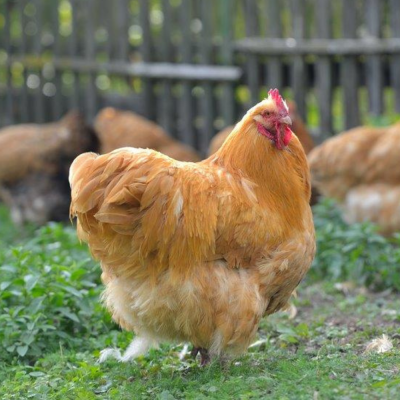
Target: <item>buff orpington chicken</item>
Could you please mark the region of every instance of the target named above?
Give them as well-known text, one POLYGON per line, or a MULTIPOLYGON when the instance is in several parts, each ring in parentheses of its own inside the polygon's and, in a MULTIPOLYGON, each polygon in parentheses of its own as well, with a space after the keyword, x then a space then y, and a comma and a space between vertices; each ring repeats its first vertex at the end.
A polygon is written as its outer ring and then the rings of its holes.
POLYGON ((323 195, 337 200, 343 210, 344 219, 349 223, 370 221, 379 225, 381 234, 390 235, 400 230, 400 170, 399 165, 400 143, 400 122, 388 127, 360 127, 349 130, 326 141, 311 152, 309 158, 313 184, 323 195))
POLYGON ((107 107, 100 111, 96 117, 94 124, 95 130, 101 145, 100 149, 101 153, 107 153, 116 149, 124 147, 130 147, 149 148, 160 152, 179 161, 189 161, 193 162, 200 161, 200 158, 194 149, 172 138, 158 125, 132 112, 119 110, 111 107, 107 107))
POLYGON ((216 154, 199 163, 179 162, 153 150, 133 148, 125 148, 103 155, 88 153, 79 156, 71 166, 70 179, 72 194, 71 215, 77 218, 78 237, 87 242, 94 257, 100 261, 105 289, 103 299, 113 318, 124 329, 135 332, 136 336, 123 355, 116 349, 104 349, 101 354, 101 362, 111 356, 125 362, 144 353, 159 342, 189 342, 193 344, 193 354, 201 353, 201 365, 208 363, 211 357, 226 354, 236 355, 245 352, 255 337, 262 317, 286 308, 291 295, 310 267, 315 253, 314 230, 310 205, 310 182, 308 165, 302 146, 289 127, 291 122, 285 102, 276 89, 270 91, 267 98, 249 110, 216 154))
POLYGON ((68 173, 72 162, 79 154, 89 151, 97 151, 97 140, 91 128, 87 126, 83 116, 73 110, 63 117, 60 121, 42 124, 21 124, 7 127, 0 130, 0 198, 10 209, 13 222, 20 225, 28 221, 39 225, 50 221, 67 221, 69 216, 70 192, 68 181, 68 173))

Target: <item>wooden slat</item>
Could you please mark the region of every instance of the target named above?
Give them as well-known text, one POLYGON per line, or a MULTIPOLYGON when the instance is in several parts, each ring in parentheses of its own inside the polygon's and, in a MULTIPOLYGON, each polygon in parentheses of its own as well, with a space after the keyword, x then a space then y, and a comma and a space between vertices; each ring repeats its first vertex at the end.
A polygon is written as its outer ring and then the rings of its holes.
MULTIPOLYGON (((320 138, 325 139, 332 135, 333 130, 332 121, 332 96, 333 92, 332 69, 332 65, 329 56, 320 56, 316 63, 316 70, 317 74, 316 79, 317 94, 320 117, 320 138)), ((331 30, 331 21, 332 15, 331 4, 331 0, 317 0, 315 10, 315 20, 317 24, 317 34, 319 38, 330 38, 332 33, 331 30)))
MULTIPOLYGON (((257 55, 249 54, 246 60, 246 76, 247 84, 249 88, 250 92, 250 98, 251 104, 246 105, 246 108, 259 102, 260 80, 260 72, 259 63, 257 55)), ((255 36, 259 36, 259 25, 258 23, 259 13, 256 0, 245 0, 244 4, 245 32, 247 37, 255 36)))
MULTIPOLYGON (((379 55, 368 56, 366 63, 367 83, 369 98, 369 108, 372 115, 378 116, 382 114, 383 110, 383 80, 381 56, 379 55)), ((382 10, 382 0, 366 0, 365 6, 366 8, 366 25, 369 38, 380 38, 381 34, 382 10)))
MULTIPOLYGON (((344 57, 341 64, 341 84, 344 96, 343 100, 345 128, 348 129, 356 126, 360 124, 359 111, 358 86, 358 81, 359 73, 357 65, 357 59, 353 56, 347 55, 349 56, 344 57)), ((342 24, 343 36, 347 38, 356 38, 357 20, 357 11, 356 4, 352 1, 342 0, 342 24)))
MULTIPOLYGON (((78 12, 79 0, 70 0, 72 9, 72 30, 71 35, 69 39, 69 56, 71 59, 78 56, 78 12)), ((73 87, 72 94, 69 100, 69 105, 70 109, 76 110, 80 108, 79 89, 80 89, 79 80, 79 76, 77 72, 73 71, 74 82, 73 87)))
MULTIPOLYGON (((165 79, 189 81, 235 82, 239 80, 242 74, 241 68, 237 67, 205 65, 199 64, 189 64, 181 63, 177 64, 169 63, 144 63, 140 62, 134 63, 130 63, 119 61, 114 61, 110 63, 105 63, 79 58, 58 58, 46 59, 39 57, 31 56, 23 58, 17 56, 13 56, 9 58, 14 62, 21 62, 33 68, 38 68, 46 63, 52 64, 55 68, 62 69, 70 69, 84 73, 104 71, 114 74, 126 75, 156 79, 165 79)), ((0 59, 0 65, 4 64, 0 59)))
MULTIPOLYGON (((163 78, 161 90, 162 93, 160 105, 160 118, 159 118, 161 126, 169 133, 175 132, 176 129, 174 121, 175 110, 172 91, 172 82, 163 78)), ((169 0, 162 0, 162 10, 164 18, 163 19, 162 36, 160 42, 161 45, 160 50, 162 61, 167 62, 173 62, 173 49, 171 40, 172 34, 172 28, 171 24, 172 20, 172 8, 169 0)))
MULTIPOLYGON (((400 51, 399 54, 393 55, 390 61, 391 81, 391 87, 393 88, 395 96, 395 108, 397 113, 400 113, 400 51)), ((400 42, 400 8, 398 0, 390 0, 389 7, 390 22, 391 30, 391 34, 392 38, 397 38, 400 42)))
MULTIPOLYGON (((291 79, 294 95, 294 99, 297 105, 297 109, 302 118, 306 121, 306 105, 305 101, 306 95, 306 71, 304 59, 301 55, 293 56, 293 60, 291 72, 291 79)), ((295 40, 303 38, 305 34, 305 0, 290 0, 291 8, 292 22, 293 36, 295 40)))
MULTIPOLYGON (((204 94, 201 99, 201 110, 203 121, 200 138, 198 145, 201 153, 205 155, 207 152, 209 143, 214 133, 215 103, 214 105, 213 85, 209 82, 204 82, 203 84, 204 94)), ((201 19, 203 27, 202 31, 200 47, 200 54, 201 62, 205 65, 212 64, 211 56, 212 48, 212 20, 211 20, 214 10, 210 1, 203 1, 201 3, 201 19)))
POLYGON ((389 54, 398 54, 400 51, 400 41, 397 39, 336 39, 297 39, 295 42, 292 38, 286 39, 260 38, 253 37, 239 40, 234 43, 234 49, 241 52, 250 54, 291 56, 300 55, 326 55, 333 56, 389 54))
MULTIPOLYGON (((235 2, 231 0, 222 0, 218 3, 220 6, 220 26, 222 33, 223 43, 220 49, 222 61, 224 65, 233 65, 233 51, 232 47, 233 31, 233 18, 235 7, 235 2)), ((234 84, 228 83, 223 83, 223 95, 220 101, 225 127, 236 122, 235 107, 234 84)))
MULTIPOLYGON (((141 48, 141 54, 144 62, 152 62, 152 41, 150 24, 149 15, 150 11, 149 4, 148 0, 139 0, 140 8, 139 13, 140 25, 142 29, 143 38, 141 48)), ((147 78, 143 78, 143 93, 145 116, 150 119, 154 120, 156 111, 154 94, 153 91, 153 82, 147 78)))
MULTIPOLYGON (((42 38, 43 10, 43 0, 33 0, 36 10, 34 19, 36 26, 36 34, 34 35, 33 50, 35 54, 39 55, 42 51, 41 36, 42 38)), ((35 99, 34 103, 35 117, 35 122, 44 122, 44 115, 43 92, 43 81, 42 70, 41 68, 36 71, 39 81, 39 87, 35 91, 35 99)))
MULTIPOLYGON (((196 141, 196 136, 194 126, 194 103, 192 93, 191 93, 193 85, 190 81, 184 81, 182 84, 182 95, 180 99, 180 108, 179 117, 181 122, 178 133, 178 136, 183 142, 195 147, 196 141)), ((192 0, 186 0, 180 4, 180 22, 182 39, 181 37, 180 54, 183 63, 190 64, 192 61, 192 54, 191 31, 190 26, 193 14, 192 5, 193 7, 192 0)))
POLYGON ((117 40, 118 42, 117 57, 120 60, 127 61, 128 59, 130 45, 129 44, 129 36, 128 32, 129 26, 129 20, 130 16, 129 11, 129 0, 120 0, 117 10, 117 40))
MULTIPOLYGON (((268 0, 266 10, 268 15, 267 16, 268 24, 267 29, 267 33, 270 38, 282 38, 282 32, 281 13, 282 9, 281 5, 275 0, 268 0)), ((267 65, 266 84, 269 89, 274 88, 283 89, 283 67, 280 56, 270 56, 267 61, 267 65)))
POLYGON ((3 121, 3 125, 11 125, 14 121, 14 111, 13 90, 11 70, 11 13, 12 3, 6 2, 4 6, 4 16, 5 20, 4 33, 4 38, 5 50, 8 56, 6 62, 5 66, 6 70, 6 97, 5 112, 3 121))
MULTIPOLYGON (((103 4, 102 5, 103 9, 102 20, 107 30, 107 40, 105 44, 105 51, 109 60, 113 59, 116 52, 121 52, 121 37, 122 31, 120 16, 122 8, 121 5, 121 0, 117 5, 112 2, 103 0, 103 4), (116 21, 115 17, 115 11, 118 15, 118 21, 116 21)), ((127 12, 125 9, 124 16, 127 12)))
MULTIPOLYGON (((62 112, 62 83, 60 71, 56 70, 55 72, 54 83, 56 87, 56 93, 52 100, 52 104, 53 108, 52 112, 54 120, 58 120, 61 116, 62 112)), ((53 50, 55 57, 59 57, 61 54, 61 40, 59 32, 59 15, 58 11, 59 1, 57 0, 53 0, 54 4, 52 8, 52 27, 54 38, 54 43, 53 50)))
MULTIPOLYGON (((24 64, 23 77, 23 84, 21 89, 20 108, 20 112, 19 117, 21 122, 28 122, 30 118, 29 117, 29 111, 30 107, 28 105, 28 90, 27 85, 28 71, 26 66, 24 64)), ((27 40, 25 28, 26 26, 26 17, 24 11, 26 4, 26 0, 21 0, 18 4, 18 8, 21 27, 22 32, 21 33, 20 51, 19 52, 20 56, 24 58, 27 52, 27 40)))
MULTIPOLYGON (((95 41, 94 37, 95 29, 95 18, 94 14, 95 6, 95 0, 87 0, 85 7, 86 14, 85 23, 85 57, 88 62, 94 62, 95 56, 95 41)), ((93 72, 89 72, 88 76, 88 80, 86 88, 86 115, 90 122, 93 120, 96 112, 96 96, 95 75, 93 72)))

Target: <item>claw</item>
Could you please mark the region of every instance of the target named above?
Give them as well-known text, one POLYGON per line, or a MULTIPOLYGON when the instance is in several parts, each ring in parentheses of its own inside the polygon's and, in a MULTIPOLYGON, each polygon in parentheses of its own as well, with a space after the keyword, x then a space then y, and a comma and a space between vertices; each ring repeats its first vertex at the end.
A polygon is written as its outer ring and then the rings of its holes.
POLYGON ((210 359, 211 360, 207 349, 202 348, 198 347, 194 347, 191 352, 191 357, 196 358, 196 356, 200 353, 201 358, 200 359, 200 364, 202 367, 207 365, 210 363, 210 359))

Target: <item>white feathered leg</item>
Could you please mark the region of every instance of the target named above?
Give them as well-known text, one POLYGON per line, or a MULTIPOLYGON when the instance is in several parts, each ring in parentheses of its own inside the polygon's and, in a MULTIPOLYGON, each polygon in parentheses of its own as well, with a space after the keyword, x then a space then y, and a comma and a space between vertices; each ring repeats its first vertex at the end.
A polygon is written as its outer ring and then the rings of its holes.
POLYGON ((105 361, 110 358, 114 358, 121 362, 127 362, 144 354, 152 347, 158 347, 158 343, 153 339, 137 336, 139 337, 135 337, 128 347, 123 355, 121 355, 121 350, 114 348, 106 348, 100 352, 99 362, 101 363, 105 361))

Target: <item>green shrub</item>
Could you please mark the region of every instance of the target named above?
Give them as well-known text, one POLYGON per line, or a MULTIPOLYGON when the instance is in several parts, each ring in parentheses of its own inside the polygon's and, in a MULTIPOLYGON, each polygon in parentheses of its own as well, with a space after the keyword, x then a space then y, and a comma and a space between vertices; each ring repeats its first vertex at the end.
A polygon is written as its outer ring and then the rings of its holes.
POLYGON ((65 228, 60 224, 50 224, 37 230, 32 239, 23 241, 18 247, 10 247, 0 253, 0 345, 3 349, 0 353, 0 359, 8 360, 18 357, 28 359, 37 358, 46 351, 56 350, 60 347, 80 346, 90 337, 104 332, 111 326, 109 318, 100 303, 99 298, 102 287, 99 280, 101 268, 91 259, 86 247, 78 242, 75 231, 72 227, 65 228))
POLYGON ((320 280, 346 281, 350 280, 360 285, 364 285, 374 290, 380 290, 390 288, 400 291, 400 235, 390 238, 385 238, 377 233, 377 227, 369 223, 349 225, 342 220, 340 211, 333 201, 326 200, 313 207, 317 241, 317 253, 309 277, 320 280))

